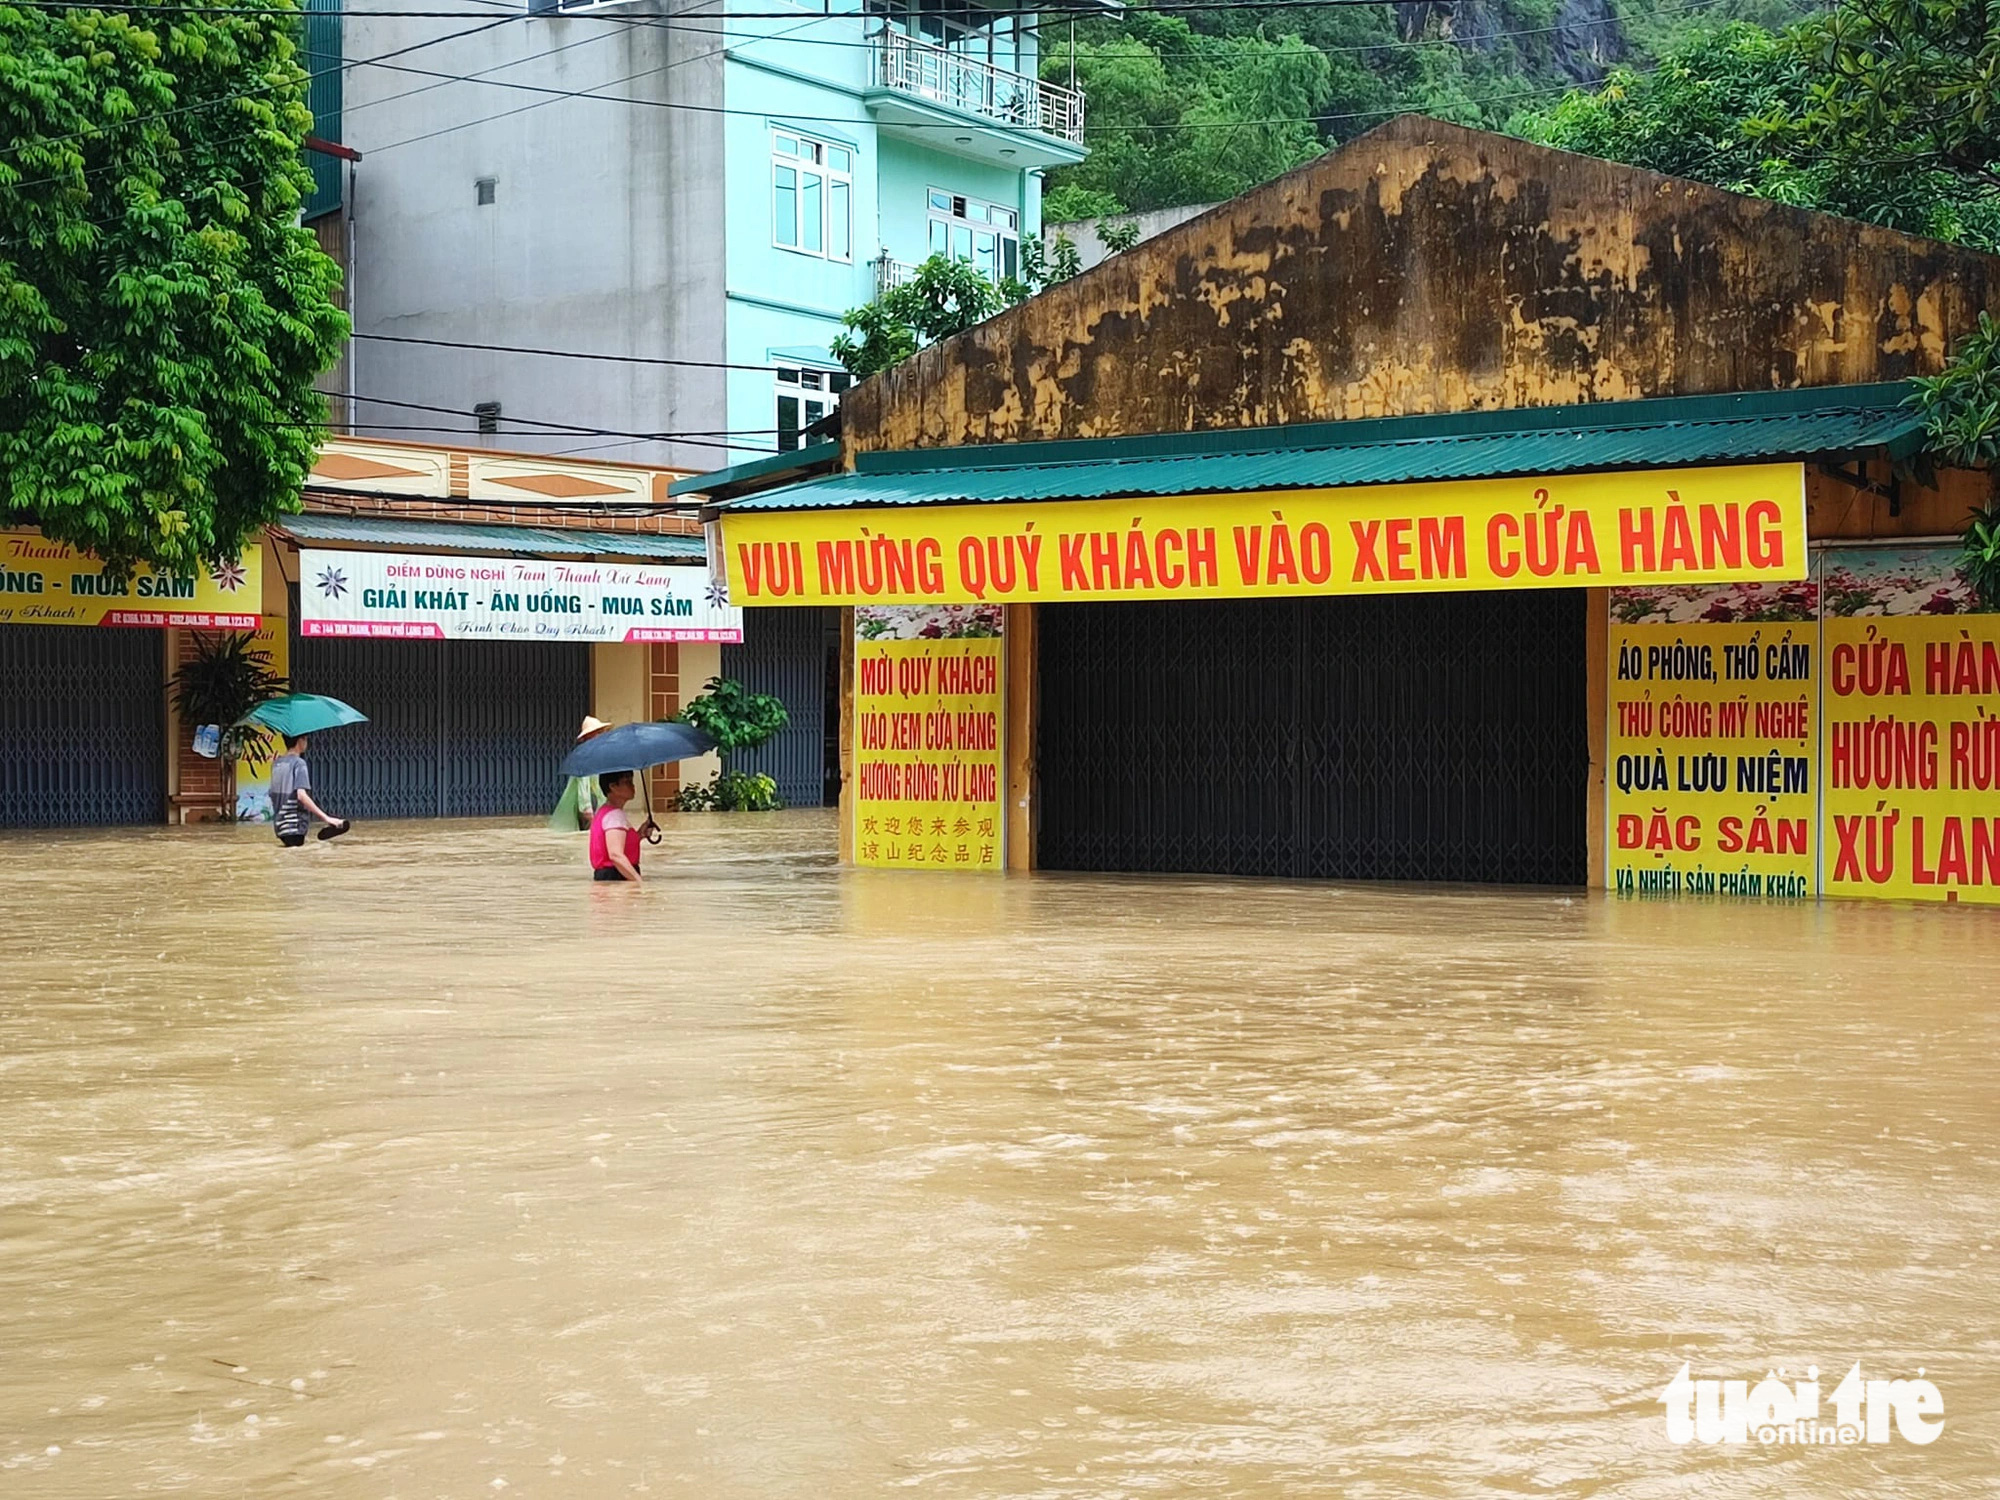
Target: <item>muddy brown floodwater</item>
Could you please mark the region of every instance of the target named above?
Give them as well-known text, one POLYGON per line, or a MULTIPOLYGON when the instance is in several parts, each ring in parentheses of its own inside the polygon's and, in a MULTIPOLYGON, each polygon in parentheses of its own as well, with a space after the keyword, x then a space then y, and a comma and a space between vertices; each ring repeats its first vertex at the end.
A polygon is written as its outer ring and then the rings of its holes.
POLYGON ((193 829, 0 838, 0 1496, 72 1500, 155 1494, 372 1500, 486 1496, 939 1497, 1295 1496, 1988 1497, 2000 1468, 2000 912, 1840 904, 1773 908, 1624 903, 1560 894, 1070 876, 1001 879, 837 870, 828 815, 676 819, 643 892, 580 880, 581 841, 496 822, 377 826, 288 854, 259 832, 193 829), (1858 1359, 1869 1378, 1933 1380, 1946 1410, 1936 1442, 1797 1448, 1668 1443, 1659 1395, 1678 1370, 1736 1380, 1819 1365, 1826 1390, 1858 1359))

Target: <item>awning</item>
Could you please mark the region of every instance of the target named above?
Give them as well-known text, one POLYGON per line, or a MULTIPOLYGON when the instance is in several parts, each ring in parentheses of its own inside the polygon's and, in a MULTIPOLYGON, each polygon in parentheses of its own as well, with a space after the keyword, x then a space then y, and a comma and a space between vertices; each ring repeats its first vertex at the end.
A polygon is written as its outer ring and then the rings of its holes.
POLYGON ((698 564, 705 561, 706 549, 703 537, 450 522, 392 517, 304 513, 286 517, 273 528, 299 542, 314 544, 355 544, 411 551, 440 551, 520 557, 571 558, 621 558, 698 564))
POLYGON ((1908 385, 1886 384, 1676 398, 1144 437, 976 446, 860 454, 853 470, 732 497, 733 485, 763 477, 744 467, 677 483, 674 491, 712 494, 724 512, 1067 500, 1353 487, 1399 483, 1910 454, 1921 445, 1923 418, 1907 406, 1908 385))

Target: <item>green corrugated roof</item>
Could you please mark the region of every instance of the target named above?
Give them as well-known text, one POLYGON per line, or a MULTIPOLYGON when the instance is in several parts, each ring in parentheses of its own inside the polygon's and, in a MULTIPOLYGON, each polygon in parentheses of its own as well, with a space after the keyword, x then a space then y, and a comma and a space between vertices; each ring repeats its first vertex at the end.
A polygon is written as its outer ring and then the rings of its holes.
POLYGON ((840 442, 829 440, 807 444, 799 449, 777 453, 719 470, 674 481, 669 485, 669 495, 705 494, 796 469, 808 469, 837 460, 840 452, 840 442))
POLYGON ((919 450, 858 456, 856 470, 724 500, 724 510, 813 509, 918 504, 1032 501, 1362 486, 1404 482, 1740 463, 1913 451, 1921 438, 1922 418, 1903 404, 1909 387, 1891 384, 1680 398, 1161 436, 919 450))
POLYGON ((502 525, 489 525, 392 517, 304 513, 283 518, 277 528, 302 542, 359 544, 419 551, 443 550, 528 557, 616 557, 699 563, 707 559, 703 537, 502 525))

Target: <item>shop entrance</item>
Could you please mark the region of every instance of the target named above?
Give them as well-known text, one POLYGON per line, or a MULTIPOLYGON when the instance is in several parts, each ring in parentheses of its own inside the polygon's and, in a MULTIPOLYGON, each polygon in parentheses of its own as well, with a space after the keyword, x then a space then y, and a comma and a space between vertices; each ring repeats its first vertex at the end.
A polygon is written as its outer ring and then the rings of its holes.
POLYGON ((563 792, 564 779, 558 769, 590 704, 589 647, 585 644, 497 641, 415 641, 295 637, 292 678, 295 689, 338 697, 367 713, 371 721, 317 736, 310 749, 315 783, 329 807, 343 816, 371 819, 453 816, 523 816, 549 812, 563 792))
POLYGON ((161 823, 166 807, 163 645, 165 631, 35 625, 0 626, 0 828, 161 823))
POLYGON ((1047 869, 1576 885, 1588 879, 1586 812, 1588 771, 1586 597, 1582 591, 1520 591, 1179 604, 1127 603, 1043 605, 1039 616, 1038 865, 1047 869))
POLYGON ((722 648, 722 672, 752 691, 772 694, 785 704, 790 718, 786 728, 766 745, 728 757, 729 768, 772 776, 787 807, 832 805, 838 802, 839 764, 838 758, 840 614, 836 608, 755 607, 744 610, 744 642, 722 648))

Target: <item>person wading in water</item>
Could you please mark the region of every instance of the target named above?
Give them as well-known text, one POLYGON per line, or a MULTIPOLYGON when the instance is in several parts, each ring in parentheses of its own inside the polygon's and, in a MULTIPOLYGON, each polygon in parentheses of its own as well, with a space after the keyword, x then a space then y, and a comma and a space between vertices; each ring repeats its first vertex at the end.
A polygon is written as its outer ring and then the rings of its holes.
POLYGON ((325 812, 312 797, 310 775, 304 756, 308 743, 307 736, 286 737, 286 751, 272 760, 269 778, 269 792, 275 832, 279 842, 287 848, 303 845, 311 819, 324 823, 317 836, 323 841, 348 832, 352 823, 325 812))
POLYGON ((643 842, 642 831, 632 826, 625 810, 636 791, 633 771, 622 771, 604 774, 597 780, 607 802, 593 816, 589 841, 589 855, 594 880, 642 883, 639 867, 643 842))

